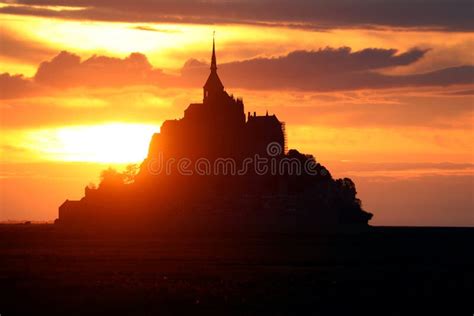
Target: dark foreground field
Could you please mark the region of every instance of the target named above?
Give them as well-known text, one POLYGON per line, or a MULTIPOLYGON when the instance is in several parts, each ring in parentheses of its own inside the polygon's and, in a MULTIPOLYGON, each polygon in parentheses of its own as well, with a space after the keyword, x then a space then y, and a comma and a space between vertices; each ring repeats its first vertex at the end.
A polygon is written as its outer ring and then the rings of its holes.
POLYGON ((52 225, 0 225, 0 316, 17 315, 94 315, 98 314, 123 315, 213 314, 222 315, 306 315, 310 314, 337 315, 369 314, 374 315, 474 315, 474 229, 402 228, 375 228, 365 233, 338 235, 274 235, 185 237, 152 235, 104 237, 98 234, 81 235, 61 232, 52 225))

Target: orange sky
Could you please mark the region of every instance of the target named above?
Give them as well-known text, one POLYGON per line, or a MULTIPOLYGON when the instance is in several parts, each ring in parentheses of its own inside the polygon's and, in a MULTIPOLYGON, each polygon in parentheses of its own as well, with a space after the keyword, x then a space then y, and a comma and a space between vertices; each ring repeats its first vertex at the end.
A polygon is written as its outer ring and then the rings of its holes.
MULTIPOLYGON (((219 72, 228 92, 243 97, 246 111, 263 113, 267 110, 286 122, 290 148, 313 154, 337 176, 348 176, 354 179, 364 206, 375 215, 373 223, 381 225, 474 225, 473 78, 474 37, 469 23, 459 24, 462 13, 452 11, 453 16, 424 23, 408 17, 399 21, 387 13, 386 21, 367 16, 328 10, 326 16, 312 19, 297 10, 286 18, 284 6, 257 19, 242 8, 234 8, 236 14, 216 16, 204 6, 198 18, 185 10, 165 7, 173 18, 147 16, 147 1, 138 1, 136 7, 125 8, 105 1, 91 1, 89 6, 68 7, 62 1, 0 2, 1 27, 0 42, 0 113, 1 122, 0 155, 0 220, 54 220, 58 205, 67 198, 80 198, 84 186, 91 182, 97 182, 100 171, 110 164, 120 167, 144 159, 151 135, 167 119, 180 118, 188 103, 200 101, 201 91, 208 69, 212 31, 216 30, 219 72)), ((431 9, 433 16, 444 13, 431 9)))

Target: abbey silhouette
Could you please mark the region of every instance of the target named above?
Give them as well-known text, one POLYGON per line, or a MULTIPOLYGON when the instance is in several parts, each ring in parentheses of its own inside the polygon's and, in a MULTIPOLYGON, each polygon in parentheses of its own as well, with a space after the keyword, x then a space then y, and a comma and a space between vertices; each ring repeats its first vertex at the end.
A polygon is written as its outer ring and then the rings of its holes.
POLYGON ((97 188, 86 187, 84 197, 79 201, 66 200, 59 208, 58 224, 69 226, 100 226, 107 225, 153 227, 162 230, 187 230, 214 229, 228 231, 269 230, 279 231, 288 230, 308 231, 346 227, 365 227, 373 215, 362 210, 360 200, 356 198, 355 184, 348 178, 334 180, 328 170, 317 162, 313 156, 302 154, 295 150, 287 151, 285 124, 274 115, 257 116, 255 112, 245 115, 243 100, 228 94, 218 75, 215 43, 213 39, 210 74, 203 88, 203 102, 190 104, 181 119, 164 121, 159 132, 153 135, 147 157, 136 172, 131 169, 124 173, 108 170, 103 173, 102 181, 97 188))

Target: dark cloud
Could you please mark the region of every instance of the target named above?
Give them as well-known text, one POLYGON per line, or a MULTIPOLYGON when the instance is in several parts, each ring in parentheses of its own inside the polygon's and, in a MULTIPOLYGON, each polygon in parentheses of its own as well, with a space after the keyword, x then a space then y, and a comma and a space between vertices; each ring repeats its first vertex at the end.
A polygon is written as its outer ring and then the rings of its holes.
POLYGON ((462 96, 469 96, 474 95, 474 89, 467 89, 469 90, 464 90, 448 92, 444 93, 445 95, 462 96))
MULTIPOLYGON (((260 90, 273 90, 278 89, 312 91, 337 91, 367 89, 381 89, 407 87, 444 86, 473 83, 474 73, 474 66, 467 65, 443 69, 426 73, 406 75, 386 75, 379 71, 384 69, 412 64, 424 57, 426 50, 413 49, 399 54, 393 49, 378 49, 370 48, 353 52, 350 48, 344 47, 339 49, 327 48, 316 51, 296 51, 284 56, 272 58, 259 58, 227 63, 219 65, 219 73, 227 87, 260 90)), ((54 89, 77 87, 123 87, 137 85, 150 85, 161 87, 194 88, 201 86, 209 72, 209 65, 194 59, 188 60, 183 67, 179 76, 166 74, 151 65, 144 54, 134 53, 123 59, 103 56, 93 56, 85 60, 74 54, 63 51, 51 60, 41 63, 34 77, 30 79, 20 76, 2 75, 2 98, 11 98, 34 93, 40 87, 54 89)))
POLYGON ((7 99, 21 97, 26 97, 35 93, 38 89, 37 85, 31 80, 21 75, 11 75, 8 73, 0 74, 0 99, 7 99))
POLYGON ((0 8, 0 13, 19 14, 77 19, 137 22, 167 22, 213 24, 225 23, 269 25, 280 25, 316 29, 394 27, 459 31, 472 31, 474 27, 472 16, 472 0, 433 0, 429 1, 393 0, 362 0, 357 2, 346 0, 247 0, 216 1, 184 0, 177 1, 165 0, 144 0, 126 1, 104 0, 80 0, 72 2, 67 0, 17 0, 15 4, 0 8), (60 6, 71 7, 75 9, 52 10, 46 6, 60 6))
POLYGON ((60 87, 87 86, 96 86, 101 87, 127 85, 152 84, 157 84, 163 80, 165 76, 161 70, 152 67, 145 55, 138 53, 133 53, 124 59, 102 56, 94 56, 82 62, 79 56, 64 51, 49 61, 41 63, 34 77, 35 82, 49 86, 60 87))
MULTIPOLYGON (((468 84, 473 83, 474 73, 474 67, 469 65, 449 68, 420 74, 406 75, 386 75, 376 71, 391 67, 409 65, 421 59, 425 55, 426 50, 413 49, 404 53, 398 54, 396 49, 375 49, 371 48, 353 52, 347 47, 337 49, 328 48, 315 51, 298 51, 276 58, 258 58, 236 62, 232 62, 220 65, 219 72, 224 81, 228 86, 252 89, 290 89, 314 91, 327 91, 394 88, 416 86, 444 86, 456 84, 468 84)), ((192 59, 183 66, 182 76, 196 84, 203 81, 207 73, 208 66, 192 59)))
POLYGON ((165 75, 161 70, 153 67, 149 62, 145 55, 138 53, 133 53, 124 59, 104 56, 94 56, 82 61, 79 56, 65 51, 62 51, 51 60, 42 62, 33 78, 27 78, 21 75, 12 75, 5 73, 0 75, 0 99, 6 99, 19 98, 46 93, 53 93, 65 88, 84 87, 110 87, 140 85, 160 85, 164 83, 172 86, 174 77, 165 75))
POLYGON ((56 54, 58 50, 53 50, 52 48, 46 47, 42 43, 25 38, 18 32, 13 30, 8 30, 4 28, 0 30, 0 43, 1 47, 0 52, 0 56, 10 59, 23 60, 30 62, 38 63, 56 54))
POLYGON ((336 49, 330 48, 321 49, 316 51, 294 51, 285 56, 270 59, 260 58, 239 62, 228 63, 224 66, 233 68, 236 70, 242 67, 258 67, 265 64, 269 70, 277 68, 286 73, 292 73, 293 76, 309 70, 315 74, 323 72, 358 71, 371 70, 396 66, 407 65, 415 62, 425 55, 426 50, 413 49, 407 52, 397 55, 397 49, 383 49, 369 48, 354 52, 348 46, 336 49))

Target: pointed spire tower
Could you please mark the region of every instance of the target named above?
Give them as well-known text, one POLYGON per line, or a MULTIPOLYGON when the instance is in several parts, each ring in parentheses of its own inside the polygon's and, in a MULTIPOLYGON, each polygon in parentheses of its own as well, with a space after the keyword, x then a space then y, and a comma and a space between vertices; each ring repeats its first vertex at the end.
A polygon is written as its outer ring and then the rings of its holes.
POLYGON ((212 73, 212 71, 216 72, 217 70, 217 66, 215 50, 215 31, 213 34, 213 44, 212 51, 211 66, 210 68, 212 73))
POLYGON ((215 33, 214 31, 213 42, 212 54, 211 61, 210 74, 203 88, 204 98, 204 102, 217 96, 224 91, 224 87, 217 73, 217 65, 215 49, 215 33))

